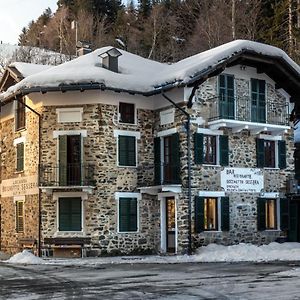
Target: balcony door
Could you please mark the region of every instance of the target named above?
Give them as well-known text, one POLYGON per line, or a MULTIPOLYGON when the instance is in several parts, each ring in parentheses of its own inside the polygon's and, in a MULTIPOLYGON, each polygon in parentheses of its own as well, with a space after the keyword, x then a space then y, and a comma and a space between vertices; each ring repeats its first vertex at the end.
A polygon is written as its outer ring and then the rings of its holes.
POLYGON ((59 182, 60 186, 76 186, 81 185, 81 170, 82 166, 81 161, 81 135, 63 135, 59 137, 59 182))
POLYGON ((266 121, 266 107, 265 86, 265 80, 251 79, 251 120, 252 122, 265 123, 266 121))
POLYGON ((225 119, 234 119, 235 117, 234 89, 234 76, 230 75, 223 74, 219 76, 219 98, 220 96, 219 103, 219 114, 220 118, 225 119))

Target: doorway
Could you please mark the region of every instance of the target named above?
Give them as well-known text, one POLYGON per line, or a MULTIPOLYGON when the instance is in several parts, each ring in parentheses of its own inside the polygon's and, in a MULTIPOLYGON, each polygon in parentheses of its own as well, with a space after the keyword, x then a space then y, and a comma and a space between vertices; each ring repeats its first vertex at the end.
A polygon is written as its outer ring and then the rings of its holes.
POLYGON ((300 202, 298 201, 291 201, 290 204, 290 208, 289 225, 288 240, 291 242, 300 242, 300 202))
POLYGON ((175 198, 173 197, 167 197, 166 200, 166 249, 168 253, 175 253, 176 251, 176 205, 175 198))

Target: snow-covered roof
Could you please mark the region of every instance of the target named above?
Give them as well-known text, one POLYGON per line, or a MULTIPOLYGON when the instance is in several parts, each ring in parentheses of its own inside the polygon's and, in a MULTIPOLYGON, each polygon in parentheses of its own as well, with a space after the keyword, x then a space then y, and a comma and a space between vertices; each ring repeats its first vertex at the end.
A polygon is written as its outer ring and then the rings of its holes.
POLYGON ((190 57, 173 64, 165 64, 146 59, 134 54, 118 49, 122 54, 119 58, 119 74, 102 67, 102 59, 98 56, 113 47, 105 47, 98 49, 93 52, 77 58, 71 61, 55 66, 34 74, 28 76, 20 82, 8 89, 6 93, 3 93, 0 97, 4 99, 20 91, 31 91, 40 89, 45 91, 58 89, 63 86, 72 86, 89 85, 97 84, 103 88, 132 92, 148 95, 152 93, 157 93, 175 86, 184 86, 193 82, 202 76, 206 76, 218 67, 222 66, 232 59, 245 52, 260 56, 270 57, 278 60, 287 67, 294 77, 300 78, 300 67, 281 49, 265 44, 243 40, 236 40, 190 57))
POLYGON ((19 72, 24 78, 48 69, 53 66, 47 65, 36 64, 30 63, 19 62, 15 62, 9 65, 10 69, 12 67, 18 70, 19 72))

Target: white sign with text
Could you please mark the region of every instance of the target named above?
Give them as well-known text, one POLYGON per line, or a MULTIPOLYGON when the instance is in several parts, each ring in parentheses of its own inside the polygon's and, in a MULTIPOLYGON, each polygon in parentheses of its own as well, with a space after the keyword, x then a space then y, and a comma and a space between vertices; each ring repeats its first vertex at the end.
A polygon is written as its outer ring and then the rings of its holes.
POLYGON ((227 192, 250 193, 259 193, 263 190, 264 186, 264 178, 262 169, 250 168, 225 168, 221 172, 221 187, 227 192))

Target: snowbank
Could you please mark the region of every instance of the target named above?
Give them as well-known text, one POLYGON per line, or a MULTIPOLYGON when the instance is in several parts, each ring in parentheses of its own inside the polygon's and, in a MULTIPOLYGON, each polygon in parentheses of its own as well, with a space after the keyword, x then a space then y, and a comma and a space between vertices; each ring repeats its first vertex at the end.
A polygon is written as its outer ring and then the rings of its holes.
POLYGON ((37 257, 30 252, 26 250, 22 250, 24 251, 16 254, 6 261, 7 263, 18 264, 44 264, 45 262, 44 260, 38 257, 37 257))
POLYGON ((241 262, 245 261, 250 262, 277 261, 295 261, 300 260, 300 243, 285 243, 281 244, 273 242, 267 245, 258 246, 251 244, 246 244, 242 243, 237 245, 230 246, 226 246, 211 244, 205 247, 199 248, 195 257, 195 261, 202 262, 241 262))

